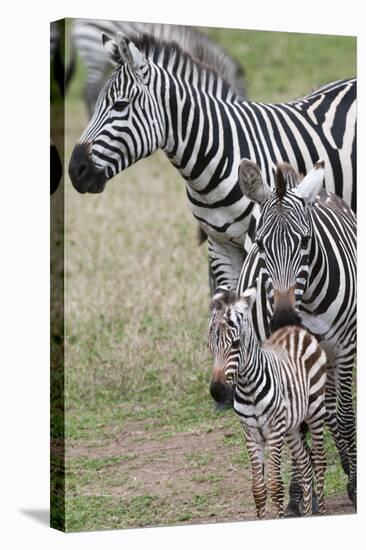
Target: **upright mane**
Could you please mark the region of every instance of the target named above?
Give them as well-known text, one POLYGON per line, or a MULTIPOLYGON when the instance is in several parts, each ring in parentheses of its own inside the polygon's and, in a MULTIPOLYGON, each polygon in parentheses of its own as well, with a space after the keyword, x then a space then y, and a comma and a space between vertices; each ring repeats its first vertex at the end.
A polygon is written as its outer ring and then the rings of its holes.
POLYGON ((297 186, 298 182, 302 180, 302 176, 291 166, 287 162, 282 162, 277 164, 277 168, 275 176, 275 187, 277 195, 280 200, 285 196, 287 189, 291 189, 297 186))
POLYGON ((189 53, 182 49, 178 43, 174 41, 166 41, 146 33, 131 35, 129 38, 146 58, 155 64, 169 69, 172 74, 176 74, 179 64, 179 60, 183 58, 186 64, 185 70, 189 67, 196 68, 199 75, 204 73, 208 76, 212 75, 216 81, 222 83, 222 90, 221 95, 225 97, 231 92, 233 98, 239 97, 237 93, 230 83, 219 74, 216 68, 201 61, 191 56, 189 53), (174 57, 174 63, 171 62, 174 57))

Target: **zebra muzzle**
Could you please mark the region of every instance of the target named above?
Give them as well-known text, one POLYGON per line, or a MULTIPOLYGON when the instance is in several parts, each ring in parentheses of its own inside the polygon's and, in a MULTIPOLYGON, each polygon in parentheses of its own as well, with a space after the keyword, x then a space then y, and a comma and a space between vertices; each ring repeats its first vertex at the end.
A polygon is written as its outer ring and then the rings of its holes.
POLYGON ((75 145, 69 164, 69 175, 74 188, 80 193, 99 193, 103 191, 107 180, 104 171, 97 168, 94 163, 90 155, 90 149, 88 144, 84 143, 75 145))
POLYGON ((233 401, 234 391, 234 385, 226 383, 224 372, 218 369, 214 369, 210 385, 210 393, 213 399, 218 403, 227 403, 232 405, 233 401))
POLYGON ((301 317, 295 307, 296 300, 295 297, 295 285, 282 292, 275 289, 274 292, 274 311, 270 321, 270 328, 272 332, 286 326, 293 325, 301 326, 302 322, 301 317))

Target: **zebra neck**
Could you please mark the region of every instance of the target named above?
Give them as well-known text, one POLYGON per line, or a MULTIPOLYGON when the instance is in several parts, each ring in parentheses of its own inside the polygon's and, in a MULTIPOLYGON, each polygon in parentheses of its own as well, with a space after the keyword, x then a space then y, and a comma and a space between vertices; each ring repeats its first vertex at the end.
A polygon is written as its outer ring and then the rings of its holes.
POLYGON ((261 346, 258 340, 251 322, 250 322, 244 334, 244 338, 241 349, 242 357, 242 366, 239 372, 239 377, 247 384, 256 383, 260 370, 264 368, 261 360, 261 356, 263 353, 261 346))
POLYGON ((235 187, 236 201, 243 195, 235 184, 237 180, 237 168, 241 158, 250 155, 249 147, 245 129, 238 126, 233 115, 235 111, 245 109, 245 104, 237 101, 235 93, 216 76, 211 74, 193 72, 192 78, 178 82, 176 77, 169 75, 163 99, 164 103, 166 141, 162 148, 175 168, 177 168, 186 181, 189 188, 200 195, 207 195, 221 183, 226 181, 229 189, 225 190, 224 196, 235 187))

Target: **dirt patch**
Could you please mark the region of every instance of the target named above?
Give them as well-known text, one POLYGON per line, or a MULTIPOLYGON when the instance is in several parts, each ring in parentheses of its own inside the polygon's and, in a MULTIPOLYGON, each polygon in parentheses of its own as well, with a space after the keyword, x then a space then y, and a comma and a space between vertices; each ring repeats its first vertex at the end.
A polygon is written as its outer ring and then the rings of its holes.
MULTIPOLYGON (((158 425, 151 430, 146 431, 146 419, 130 422, 114 434, 113 439, 79 443, 68 446, 67 453, 68 470, 72 475, 88 473, 83 483, 78 485, 76 494, 87 496, 103 496, 132 499, 140 495, 146 495, 164 508, 164 523, 187 523, 255 520, 255 511, 251 491, 251 479, 250 466, 246 458, 244 447, 231 446, 227 444, 233 434, 226 428, 208 432, 198 430, 170 435, 166 437, 158 425)), ((353 508, 345 495, 327 499, 327 514, 353 513, 353 508)), ((276 517, 270 501, 267 507, 267 518, 276 517)))

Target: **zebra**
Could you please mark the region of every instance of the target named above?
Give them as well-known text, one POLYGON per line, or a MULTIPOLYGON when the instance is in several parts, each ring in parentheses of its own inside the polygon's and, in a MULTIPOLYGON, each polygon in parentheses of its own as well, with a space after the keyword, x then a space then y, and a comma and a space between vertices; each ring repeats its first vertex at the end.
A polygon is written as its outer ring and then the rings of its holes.
POLYGON ((238 183, 238 169, 241 158, 250 158, 259 164, 265 176, 267 184, 272 187, 274 183, 272 168, 279 160, 288 161, 299 171, 305 172, 310 169, 318 158, 323 157, 327 162, 326 184, 328 189, 342 196, 350 204, 355 207, 355 183, 356 79, 333 82, 299 100, 280 104, 270 104, 241 101, 235 90, 221 78, 213 68, 204 66, 181 50, 177 44, 167 44, 145 35, 137 39, 135 43, 121 35, 115 40, 103 35, 104 46, 110 58, 118 67, 100 93, 93 116, 73 150, 69 165, 69 173, 73 186, 81 193, 101 193, 108 180, 140 159, 148 156, 158 149, 162 149, 186 181, 186 190, 191 210, 208 237, 209 261, 216 284, 236 288, 245 254, 243 244, 255 203, 243 195, 238 183))
POLYGON ((244 432, 252 470, 252 489, 258 519, 264 518, 267 493, 264 477, 264 460, 265 446, 269 448, 268 488, 279 517, 284 517, 283 503, 284 491, 281 476, 281 452, 286 438, 300 477, 303 494, 304 515, 311 515, 313 470, 315 474, 319 513, 325 514, 324 491, 324 479, 326 464, 324 445, 325 393, 326 375, 326 354, 319 345, 317 339, 304 329, 296 326, 290 326, 279 329, 263 344, 259 343, 251 319, 251 311, 257 292, 254 286, 239 295, 234 291, 219 287, 214 294, 212 302, 213 313, 209 328, 208 344, 214 360, 210 389, 212 397, 219 402, 225 400, 235 383, 234 408, 240 419, 244 432), (301 425, 305 420, 312 436, 312 449, 310 452, 302 437, 301 425))
MULTIPOLYGON (((326 397, 327 423, 336 444, 344 471, 348 476, 347 493, 356 508, 357 496, 356 479, 357 467, 355 420, 352 398, 352 381, 356 349, 356 216, 342 199, 322 188, 325 170, 323 161, 318 161, 304 179, 288 164, 279 165, 276 174, 276 188, 272 191, 267 185, 258 165, 244 158, 239 169, 239 181, 243 194, 257 203, 257 214, 252 216, 256 223, 250 229, 247 239, 250 243, 237 287, 238 294, 256 281, 260 289, 256 306, 253 310, 253 322, 258 338, 263 342, 272 331, 288 324, 301 324, 317 337, 327 354, 329 363, 326 397)), ((297 513, 300 494, 294 477, 290 492, 290 507, 297 513)))
MULTIPOLYGON (((50 23, 50 50, 51 74, 51 80, 52 78, 58 86, 62 99, 64 97, 75 69, 75 56, 73 51, 69 59, 65 69, 65 20, 59 20, 50 23)), ((51 89, 51 95, 52 93, 52 87, 51 89)))
POLYGON ((84 89, 84 96, 90 117, 91 116, 98 96, 109 70, 109 65, 101 40, 102 33, 114 36, 121 32, 128 37, 141 34, 149 34, 167 42, 176 42, 186 52, 203 63, 215 67, 219 74, 231 84, 242 98, 246 98, 246 86, 244 70, 240 64, 228 54, 225 49, 202 32, 192 27, 163 24, 98 20, 84 19, 76 19, 73 23, 71 33, 71 45, 76 49, 83 61, 86 68, 86 75, 84 89))
POLYGON ((62 178, 62 174, 63 170, 60 155, 56 146, 51 139, 50 146, 50 194, 52 195, 57 189, 60 183, 62 178))

